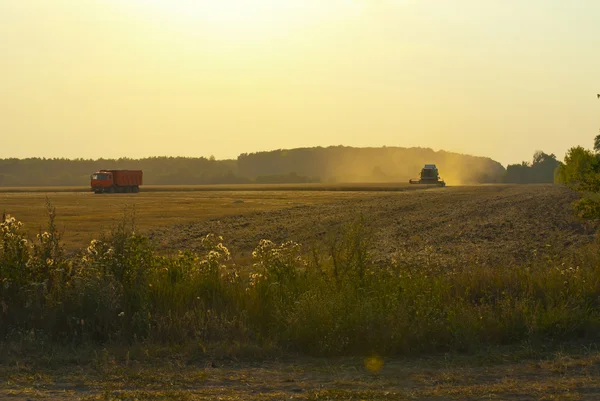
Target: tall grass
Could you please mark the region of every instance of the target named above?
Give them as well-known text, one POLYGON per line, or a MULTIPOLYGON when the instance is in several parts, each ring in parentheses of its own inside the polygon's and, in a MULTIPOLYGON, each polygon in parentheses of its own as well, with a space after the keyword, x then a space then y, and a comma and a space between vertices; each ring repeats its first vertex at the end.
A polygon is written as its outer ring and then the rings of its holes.
POLYGON ((26 335, 62 343, 127 343, 145 341, 153 343, 244 344, 261 347, 277 347, 313 355, 361 354, 375 352, 384 355, 411 354, 446 350, 469 351, 492 345, 581 338, 597 338, 600 327, 600 267, 597 246, 574 253, 571 257, 538 259, 522 266, 491 266, 467 265, 450 268, 412 258, 385 264, 373 263, 368 252, 369 234, 362 222, 350 223, 342 233, 322 246, 325 251, 308 252, 295 242, 277 244, 262 240, 254 251, 251 265, 237 265, 219 236, 209 235, 203 239, 203 252, 182 252, 168 256, 159 254, 147 237, 136 232, 132 219, 126 218, 110 232, 73 256, 65 256, 54 221, 54 210, 49 203, 49 226, 34 239, 27 238, 19 221, 4 215, 0 228, 0 341, 10 341, 26 335))

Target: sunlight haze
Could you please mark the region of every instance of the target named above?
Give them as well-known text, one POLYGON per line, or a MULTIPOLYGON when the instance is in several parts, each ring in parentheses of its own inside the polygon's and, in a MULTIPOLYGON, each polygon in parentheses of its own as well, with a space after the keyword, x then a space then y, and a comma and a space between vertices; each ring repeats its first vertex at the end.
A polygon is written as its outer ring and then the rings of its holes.
POLYGON ((338 145, 428 147, 493 158, 505 165, 531 159, 536 149, 555 154, 561 159, 568 148, 577 144, 590 148, 600 125, 600 37, 600 2, 592 0, 454 0, 64 0, 0 0, 0 157, 38 157, 97 158, 163 156, 214 156, 219 159, 236 158, 240 153, 285 148, 338 145))

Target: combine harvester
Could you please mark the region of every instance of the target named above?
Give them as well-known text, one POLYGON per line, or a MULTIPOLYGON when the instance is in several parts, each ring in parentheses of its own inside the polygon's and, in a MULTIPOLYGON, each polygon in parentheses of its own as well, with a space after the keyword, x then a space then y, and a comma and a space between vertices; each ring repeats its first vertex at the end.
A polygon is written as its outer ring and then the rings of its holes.
POLYGON ((416 180, 413 179, 409 180, 410 184, 416 184, 435 185, 445 187, 446 184, 443 179, 440 178, 438 170, 435 164, 425 164, 424 168, 421 171, 420 175, 420 179, 416 180))

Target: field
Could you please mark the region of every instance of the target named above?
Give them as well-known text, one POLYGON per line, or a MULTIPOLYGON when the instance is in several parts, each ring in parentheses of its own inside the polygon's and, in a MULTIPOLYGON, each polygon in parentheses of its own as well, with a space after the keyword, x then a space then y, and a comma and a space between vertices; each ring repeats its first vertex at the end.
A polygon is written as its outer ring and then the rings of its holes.
POLYGON ((120 221, 126 209, 135 210, 137 227, 146 232, 156 228, 216 219, 226 216, 245 215, 260 212, 269 212, 301 205, 305 206, 376 196, 390 192, 402 192, 424 188, 405 184, 392 185, 388 184, 346 184, 332 185, 312 184, 290 185, 224 185, 202 186, 146 186, 141 194, 93 195, 87 188, 69 187, 44 187, 0 188, 0 209, 24 222, 33 237, 44 227, 48 218, 45 203, 48 198, 56 208, 58 227, 64 231, 66 247, 71 250, 79 249, 120 221))
POLYGON ((426 255, 433 262, 450 265, 467 262, 479 262, 489 264, 521 263, 537 253, 561 253, 593 241, 595 226, 577 221, 569 207, 576 195, 560 187, 549 185, 526 186, 483 186, 430 189, 423 191, 328 194, 320 197, 302 198, 300 194, 290 193, 288 199, 283 192, 270 200, 295 201, 287 207, 205 219, 152 230, 150 235, 165 249, 195 249, 201 237, 209 233, 216 233, 223 236, 232 251, 242 257, 247 256, 261 239, 265 238, 280 243, 290 239, 304 244, 310 248, 330 243, 345 224, 363 218, 371 236, 371 252, 376 261, 413 258, 426 255))
MULTIPOLYGON (((8 191, 0 193, 0 208, 22 220, 33 236, 46 221, 45 202, 48 197, 57 210, 57 222, 68 250, 77 250, 121 220, 125 208, 135 208, 135 223, 162 254, 174 254, 179 250, 202 250, 201 239, 211 232, 223 236, 237 264, 251 267, 251 252, 263 238, 279 243, 292 240, 302 243, 304 252, 333 250, 348 226, 361 220, 370 260, 377 266, 399 266, 401 275, 392 279, 365 279, 358 294, 351 275, 341 288, 342 302, 331 295, 332 278, 313 276, 315 301, 303 294, 279 305, 267 294, 261 304, 274 312, 264 315, 251 309, 256 298, 241 286, 232 289, 238 297, 247 296, 246 313, 266 321, 263 333, 298 347, 292 352, 253 343, 218 343, 208 350, 197 343, 161 348, 155 344, 139 343, 74 350, 51 346, 45 350, 31 349, 28 341, 0 345, 0 398, 24 399, 230 399, 341 399, 432 399, 591 400, 600 397, 600 356, 594 342, 598 319, 595 309, 598 297, 597 251, 594 247, 596 224, 575 219, 570 205, 577 195, 557 185, 502 185, 426 188, 405 185, 387 188, 375 185, 311 190, 306 187, 233 188, 224 187, 188 190, 160 188, 134 195, 97 195, 81 192, 8 191), (361 344, 369 341, 395 356, 381 358, 308 358, 305 352, 319 336, 306 329, 305 321, 317 324, 351 342, 338 349, 362 351, 361 344), (302 307, 280 322, 278 315, 302 301, 313 313, 305 314, 302 307), (393 288, 396 305, 388 311, 381 289, 393 288), (352 326, 357 322, 366 322, 381 332, 369 332, 369 327, 352 326), (348 318, 337 316, 350 303, 348 318), (396 332, 407 336, 406 342, 394 336, 396 332), (394 325, 388 338, 385 324, 394 325), (441 312, 447 321, 435 323, 441 312), (573 256, 577 268, 567 265, 573 256), (414 351, 419 357, 401 357, 414 351), (581 345, 567 340, 578 337, 581 345), (296 325, 286 332, 286 324, 296 325)), ((182 280, 171 304, 156 303, 157 314, 163 304, 172 309, 175 324, 164 328, 178 334, 180 319, 191 319, 181 298, 194 286, 182 280)), ((261 324, 245 328, 214 321, 218 335, 253 339, 261 324)), ((237 316, 225 297, 215 300, 215 308, 222 307, 227 323, 237 316)), ((158 292, 163 284, 160 268, 142 287, 158 292)), ((301 276, 274 283, 292 289, 305 283, 301 276)), ((312 351, 323 354, 340 342, 334 338, 312 351)), ((199 315, 203 323, 211 316, 199 315)))
MULTIPOLYGON (((426 185, 412 186, 407 183, 332 183, 328 184, 322 183, 307 183, 303 184, 224 184, 202 185, 143 185, 143 192, 209 192, 222 191, 229 192, 233 191, 237 192, 244 191, 279 191, 283 190, 288 191, 325 191, 329 192, 336 191, 402 191, 437 187, 434 185, 426 185)), ((26 192, 41 193, 90 192, 90 187, 72 186, 48 186, 46 187, 0 187, 0 193, 21 193, 26 192)))
POLYGON ((578 196, 562 187, 550 185, 511 186, 505 185, 435 188, 405 185, 385 186, 367 184, 335 187, 315 186, 320 190, 306 190, 312 186, 268 186, 269 190, 254 186, 224 186, 181 188, 153 188, 157 192, 143 192, 139 194, 96 195, 86 192, 38 192, 31 189, 25 192, 0 192, 0 208, 24 222, 31 235, 35 235, 46 223, 46 197, 56 206, 58 228, 64 232, 64 242, 68 250, 81 249, 101 233, 109 230, 122 219, 125 209, 134 210, 137 228, 155 240, 160 249, 173 251, 198 248, 201 237, 209 233, 222 235, 235 256, 243 258, 248 256, 262 238, 280 242, 294 239, 308 247, 323 246, 346 224, 363 217, 372 234, 372 251, 376 259, 407 258, 427 254, 450 263, 478 260, 487 263, 522 261, 539 252, 562 252, 593 241, 595 226, 578 221, 572 214, 569 204, 578 196))

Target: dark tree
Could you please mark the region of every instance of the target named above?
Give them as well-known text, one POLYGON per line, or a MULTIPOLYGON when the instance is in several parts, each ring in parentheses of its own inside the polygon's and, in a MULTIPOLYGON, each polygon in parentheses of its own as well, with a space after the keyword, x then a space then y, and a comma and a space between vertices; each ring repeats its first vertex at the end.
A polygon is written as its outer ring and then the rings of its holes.
POLYGON ((507 183, 518 183, 522 184, 531 183, 553 183, 556 169, 561 165, 554 154, 547 154, 541 151, 536 151, 533 156, 533 161, 531 164, 524 161, 520 164, 510 165, 507 168, 506 176, 504 181, 507 183))
POLYGON ((600 153, 600 134, 596 136, 594 140, 594 150, 596 153, 600 153))

